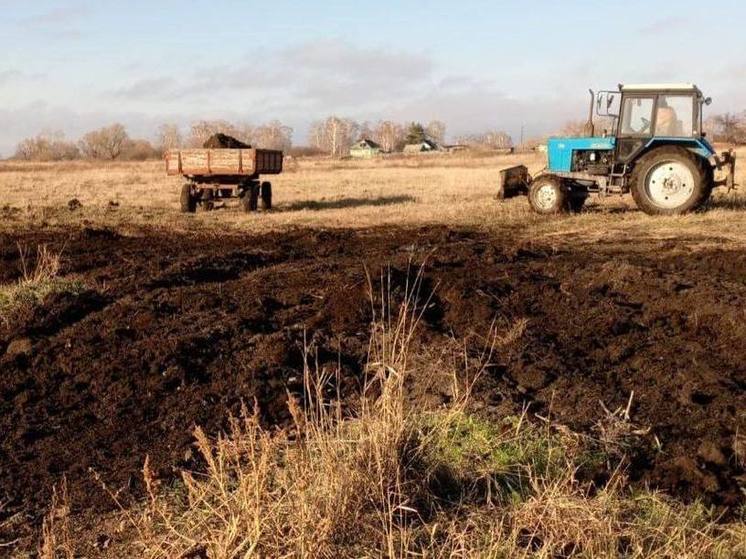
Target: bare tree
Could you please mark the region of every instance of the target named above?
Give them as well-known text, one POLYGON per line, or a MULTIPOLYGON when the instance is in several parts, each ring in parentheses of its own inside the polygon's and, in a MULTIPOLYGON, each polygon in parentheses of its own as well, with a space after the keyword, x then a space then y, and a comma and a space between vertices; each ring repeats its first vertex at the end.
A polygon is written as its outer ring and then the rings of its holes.
POLYGON ((510 135, 503 131, 488 131, 483 133, 461 136, 456 139, 457 143, 485 149, 505 149, 514 147, 513 141, 510 135))
POLYGON ((258 147, 268 149, 275 149, 287 151, 292 147, 292 128, 284 125, 278 120, 277 119, 258 127, 253 130, 253 142, 258 147))
POLYGON ((79 143, 80 149, 85 156, 96 159, 116 159, 121 155, 123 146, 128 139, 127 132, 123 125, 117 123, 85 134, 79 143))
POLYGON ((323 123, 322 121, 314 121, 310 126, 308 136, 308 142, 312 148, 325 152, 325 133, 323 123))
POLYGON ((324 151, 333 157, 341 157, 347 155, 351 145, 358 134, 360 127, 356 122, 350 119, 331 116, 325 120, 316 122, 312 124, 309 135, 309 140, 313 146, 324 151))
POLYGON ((572 120, 564 123, 564 124, 558 133, 559 136, 566 137, 582 137, 586 135, 587 121, 579 120, 572 120))
POLYGON ((372 139, 378 143, 382 148, 384 152, 392 152, 398 148, 403 143, 404 135, 404 127, 397 123, 390 121, 379 121, 372 131, 372 139))
POLYGON ((605 133, 608 134, 614 132, 615 119, 611 117, 600 116, 596 116, 593 121, 593 128, 592 130, 587 120, 571 120, 566 122, 556 134, 562 137, 585 137, 590 136, 592 132, 594 135, 599 136, 605 133))
POLYGON ((25 139, 19 143, 16 149, 15 158, 24 160, 45 161, 50 161, 71 160, 76 159, 80 156, 80 152, 77 146, 72 142, 66 140, 62 132, 56 132, 52 133, 42 133, 34 137, 25 139))
POLYGON ((714 141, 719 141, 729 143, 746 143, 746 112, 738 114, 734 113, 726 113, 708 118, 705 124, 705 128, 714 141))
POLYGON ((360 123, 357 131, 358 135, 358 139, 373 139, 373 127, 369 121, 365 121, 360 123))
POLYGON ((162 150, 155 148, 148 140, 142 139, 137 139, 131 140, 129 139, 123 144, 120 159, 128 161, 142 161, 159 158, 162 154, 162 150))
POLYGON ((437 120, 433 120, 425 126, 425 131, 428 139, 434 142, 439 145, 444 143, 445 139, 446 129, 446 125, 441 121, 437 120))
POLYGON ((242 142, 248 145, 253 145, 255 142, 255 134, 256 130, 254 126, 247 122, 238 122, 231 127, 231 131, 227 133, 242 142))
POLYGON ((183 138, 179 126, 175 124, 166 123, 161 125, 158 129, 156 144, 157 148, 163 152, 172 149, 183 147, 183 138))

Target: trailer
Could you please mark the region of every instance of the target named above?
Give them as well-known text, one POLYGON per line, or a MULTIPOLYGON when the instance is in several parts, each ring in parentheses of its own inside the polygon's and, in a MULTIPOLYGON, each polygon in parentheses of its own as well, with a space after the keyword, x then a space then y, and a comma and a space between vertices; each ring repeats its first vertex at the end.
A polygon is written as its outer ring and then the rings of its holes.
POLYGON ((262 209, 269 210, 272 206, 272 186, 270 182, 260 180, 260 175, 274 175, 282 173, 283 163, 283 152, 278 150, 252 149, 201 149, 171 149, 165 154, 166 168, 168 176, 183 176, 187 181, 182 185, 180 201, 181 212, 194 213, 199 205, 206 210, 212 210, 216 200, 231 198, 239 198, 242 209, 247 212, 257 211, 260 201, 262 209))

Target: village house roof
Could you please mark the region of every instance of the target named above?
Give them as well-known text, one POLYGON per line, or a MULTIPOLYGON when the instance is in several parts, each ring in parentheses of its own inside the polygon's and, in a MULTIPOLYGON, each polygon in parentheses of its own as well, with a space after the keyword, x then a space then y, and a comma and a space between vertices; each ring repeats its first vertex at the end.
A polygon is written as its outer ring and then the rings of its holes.
POLYGON ((377 143, 367 138, 363 138, 353 145, 351 149, 362 149, 366 148, 371 149, 379 149, 382 147, 377 143))
POLYGON ((417 152, 430 151, 434 151, 439 149, 439 147, 436 143, 429 140, 425 140, 415 144, 407 144, 404 148, 405 153, 417 152))

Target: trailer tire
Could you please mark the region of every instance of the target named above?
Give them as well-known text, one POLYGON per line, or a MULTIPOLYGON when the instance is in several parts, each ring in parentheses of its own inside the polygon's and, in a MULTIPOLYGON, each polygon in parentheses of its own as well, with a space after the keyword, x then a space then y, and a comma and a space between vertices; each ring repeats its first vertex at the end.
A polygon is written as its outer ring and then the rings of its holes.
POLYGON ((650 215, 677 215, 694 211, 703 205, 711 195, 713 186, 712 173, 708 171, 707 162, 685 148, 674 146, 656 148, 645 155, 636 163, 630 178, 630 189, 634 200, 639 209, 650 215))
POLYGON ((201 206, 203 211, 212 211, 214 208, 214 193, 212 189, 207 188, 202 190, 200 201, 201 206))
POLYGON ((272 210, 272 186, 270 182, 261 182, 261 202, 263 210, 272 210))
POLYGON ((540 214, 555 214, 567 212, 570 208, 569 197, 569 193, 561 178, 553 175, 541 175, 533 180, 530 185, 528 191, 528 198, 531 208, 536 212, 540 214))
POLYGON ((197 201, 196 197, 192 193, 192 183, 185 183, 182 187, 180 198, 180 209, 182 213, 195 213, 197 205, 197 201))
POLYGON ((248 213, 256 211, 258 207, 259 190, 260 190, 259 183, 253 183, 248 184, 243 194, 241 201, 241 205, 244 212, 248 213))

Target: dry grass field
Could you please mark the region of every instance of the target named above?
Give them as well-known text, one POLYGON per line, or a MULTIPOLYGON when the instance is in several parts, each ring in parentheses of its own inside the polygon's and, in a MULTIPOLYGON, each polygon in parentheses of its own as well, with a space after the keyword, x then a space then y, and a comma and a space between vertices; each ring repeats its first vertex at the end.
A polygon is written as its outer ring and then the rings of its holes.
MULTIPOLYGON (((540 154, 481 157, 447 156, 362 161, 292 160, 273 182, 275 209, 246 215, 233 202, 209 212, 178 213, 179 180, 166 177, 163 163, 0 163, 0 550, 0 556, 222 559, 244 557, 745 558, 746 552, 746 194, 718 192, 704 211, 679 217, 650 217, 637 210, 629 198, 591 199, 579 215, 544 217, 530 213, 526 199, 494 200, 499 169, 523 162, 535 173, 545 165, 540 154)), ((737 182, 746 186, 746 166, 739 164, 737 182)))
MULTIPOLYGON (((0 163, 0 190, 3 194, 1 230, 10 230, 27 225, 52 227, 88 223, 124 229, 146 227, 178 232, 200 230, 249 233, 284 230, 292 227, 363 228, 382 226, 406 226, 443 225, 494 230, 518 228, 531 235, 570 236, 578 243, 618 234, 622 236, 679 236, 683 231, 710 230, 713 236, 735 240, 742 238, 746 197, 742 190, 731 194, 717 193, 708 212, 678 218, 658 219, 649 217, 636 210, 629 196, 590 200, 583 215, 553 219, 540 218, 529 212, 525 198, 499 203, 494 200, 498 169, 523 162, 533 174, 544 167, 546 158, 538 153, 475 158, 458 155, 366 161, 299 160, 286 163, 286 172, 273 180, 275 210, 268 214, 241 214, 236 204, 188 217, 178 214, 179 179, 166 177, 162 162, 132 163, 0 163), (68 202, 76 198, 83 206, 75 211, 68 210, 68 202)), ((736 182, 746 185, 746 169, 740 164, 736 182)), ((746 160, 746 149, 739 150, 741 161, 746 160)))

